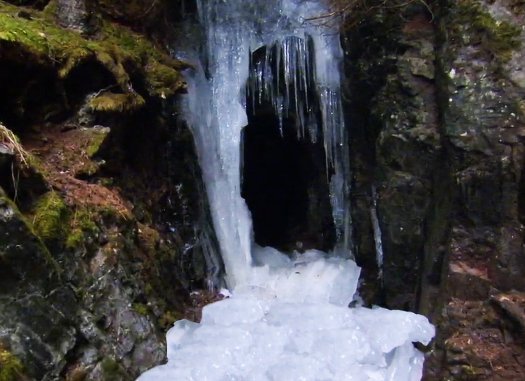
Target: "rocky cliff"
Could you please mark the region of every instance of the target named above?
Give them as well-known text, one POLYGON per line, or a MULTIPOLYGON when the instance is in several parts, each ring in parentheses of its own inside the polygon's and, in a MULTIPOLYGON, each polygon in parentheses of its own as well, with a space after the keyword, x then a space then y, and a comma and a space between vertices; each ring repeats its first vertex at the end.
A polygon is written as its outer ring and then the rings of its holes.
POLYGON ((364 295, 372 302, 383 303, 389 307, 410 309, 428 315, 438 327, 438 335, 428 355, 427 380, 518 380, 524 378, 523 317, 524 232, 522 222, 523 174, 524 80, 521 64, 525 52, 523 23, 525 7, 523 1, 464 1, 414 3, 403 10, 383 10, 348 32, 346 38, 348 87, 349 91, 348 117, 352 126, 351 140, 354 174, 354 215, 357 259, 365 269, 364 295), (373 187, 377 189, 377 201, 384 251, 383 279, 379 281, 370 213, 373 187))
POLYGON ((159 37, 172 22, 158 19, 173 2, 118 4, 112 2, 35 1, 0 3, 0 198, 0 380, 51 379, 129 380, 165 359, 165 332, 174 320, 191 310, 190 288, 204 288, 206 272, 201 239, 206 231, 206 205, 190 132, 172 116, 177 113, 174 100, 186 88, 181 73, 189 65, 171 58, 159 37))

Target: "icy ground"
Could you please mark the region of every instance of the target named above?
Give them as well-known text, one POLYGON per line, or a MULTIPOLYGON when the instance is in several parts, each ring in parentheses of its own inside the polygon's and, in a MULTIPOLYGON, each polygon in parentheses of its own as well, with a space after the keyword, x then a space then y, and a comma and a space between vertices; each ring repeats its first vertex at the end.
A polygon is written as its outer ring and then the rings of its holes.
POLYGON ((423 355, 413 347, 412 342, 428 343, 434 335, 434 328, 425 317, 408 312, 387 310, 382 308, 347 308, 355 289, 359 269, 352 261, 339 258, 323 259, 320 252, 312 251, 291 260, 274 250, 257 248, 254 253, 260 258, 266 255, 266 262, 253 270, 257 285, 242 288, 229 298, 206 306, 200 325, 186 320, 177 321, 168 334, 168 364, 153 369, 140 377, 139 381, 180 381, 184 380, 205 381, 261 381, 265 380, 282 381, 295 380, 416 381, 422 378, 423 355))

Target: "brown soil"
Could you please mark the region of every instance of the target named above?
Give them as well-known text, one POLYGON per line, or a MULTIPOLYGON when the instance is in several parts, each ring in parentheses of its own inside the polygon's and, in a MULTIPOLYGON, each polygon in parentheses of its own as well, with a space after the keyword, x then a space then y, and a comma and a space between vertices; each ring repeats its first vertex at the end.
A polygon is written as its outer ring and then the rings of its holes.
POLYGON ((44 128, 39 132, 30 134, 23 139, 25 148, 40 162, 39 169, 45 173, 46 178, 55 190, 59 191, 68 205, 113 209, 123 217, 127 218, 131 216, 131 205, 121 195, 121 190, 117 187, 103 185, 97 175, 97 171, 103 162, 94 160, 93 155, 89 156, 89 151, 93 149, 93 144, 97 144, 96 139, 101 139, 93 128, 83 128, 65 129, 61 124, 49 127, 44 128))

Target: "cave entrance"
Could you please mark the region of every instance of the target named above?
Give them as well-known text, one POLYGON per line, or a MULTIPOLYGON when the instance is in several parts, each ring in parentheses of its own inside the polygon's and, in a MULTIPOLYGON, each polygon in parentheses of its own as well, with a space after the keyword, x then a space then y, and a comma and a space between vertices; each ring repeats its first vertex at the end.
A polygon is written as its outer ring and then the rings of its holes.
MULTIPOLYGON (((325 152, 322 140, 312 143, 308 136, 299 139, 297 131, 297 116, 292 112, 280 122, 277 114, 270 103, 260 99, 253 100, 253 95, 248 91, 247 102, 248 125, 243 130, 242 196, 246 201, 252 215, 255 242, 261 246, 271 246, 282 251, 317 249, 327 251, 333 248, 336 237, 329 195, 329 176, 327 172, 325 152)), ((268 60, 263 47, 252 54, 252 67, 260 60, 268 60)))

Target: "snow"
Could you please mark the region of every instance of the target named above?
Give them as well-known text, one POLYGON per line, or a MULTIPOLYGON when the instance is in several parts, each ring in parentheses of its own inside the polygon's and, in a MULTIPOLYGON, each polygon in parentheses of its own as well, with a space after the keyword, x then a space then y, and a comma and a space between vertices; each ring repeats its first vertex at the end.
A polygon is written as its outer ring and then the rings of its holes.
POLYGON ((313 380, 343 380, 420 381, 424 357, 413 347, 413 342, 429 343, 434 334, 434 328, 426 318, 412 313, 375 308, 348 308, 349 303, 358 299, 356 292, 360 269, 350 258, 349 174, 347 132, 342 115, 340 80, 342 53, 337 32, 304 20, 327 12, 321 0, 264 0, 250 2, 241 0, 198 0, 201 23, 205 31, 205 60, 195 60, 195 70, 189 82, 186 117, 193 133, 210 205, 211 213, 224 264, 228 289, 220 292, 228 298, 205 307, 200 324, 185 320, 177 321, 168 333, 168 363, 142 374, 139 381, 313 380), (241 130, 247 123, 246 104, 247 94, 251 94, 255 111, 259 102, 269 102, 279 116, 298 115, 296 128, 299 138, 323 141, 330 174, 330 195, 338 243, 330 253, 314 250, 286 255, 272 248, 263 248, 253 244, 250 212, 240 194, 241 170, 241 130), (263 46, 267 46, 263 62, 251 63, 251 53, 263 46), (309 99, 314 92, 318 96, 317 109, 309 99))

